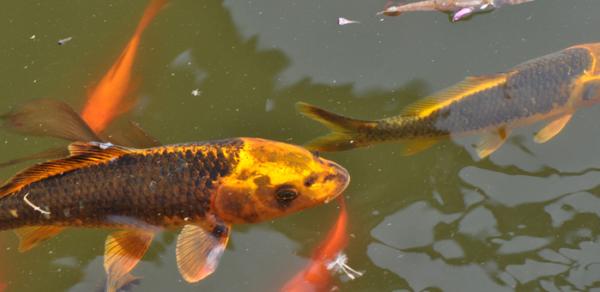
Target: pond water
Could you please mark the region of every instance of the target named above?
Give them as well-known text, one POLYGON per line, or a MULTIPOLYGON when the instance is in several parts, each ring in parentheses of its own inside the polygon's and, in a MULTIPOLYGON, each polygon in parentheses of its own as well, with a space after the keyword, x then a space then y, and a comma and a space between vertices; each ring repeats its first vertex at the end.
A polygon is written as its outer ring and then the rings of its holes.
MULTIPOLYGON (((600 0, 543 0, 503 8, 454 24, 442 13, 412 13, 389 19, 375 16, 386 1, 335 0, 327 1, 211 1, 171 0, 143 33, 133 73, 140 104, 128 115, 165 144, 243 136, 260 137, 300 144, 327 131, 320 125, 298 114, 293 105, 301 100, 347 115, 368 120, 398 114, 403 106, 472 75, 484 75, 504 71, 517 64, 576 44, 600 41, 600 0), (361 21, 357 24, 338 26, 338 17, 361 21)), ((414 156, 402 156, 398 143, 323 155, 347 167, 353 179, 345 194, 348 206, 350 242, 345 250, 352 267, 366 273, 355 280, 335 276, 339 291, 600 291, 600 126, 600 106, 580 110, 561 134, 546 144, 534 144, 532 136, 542 124, 515 130, 505 145, 487 159, 478 160, 468 140, 446 141, 414 156)), ((148 1, 108 1, 100 0, 24 1, 8 0, 0 12, 0 89, 0 111, 6 112, 31 98, 59 98, 81 109, 87 94, 113 63, 129 39, 148 1), (65 45, 57 45, 57 40, 72 37, 65 45)), ((277 291, 308 262, 313 250, 334 223, 338 212, 337 204, 329 204, 270 222, 253 225, 237 225, 217 272, 193 286, 181 279, 175 261, 175 232, 161 233, 133 274, 144 277, 133 291, 277 291)), ((17 251, 17 239, 11 231, 0 232, 0 280, 8 285, 8 291, 91 291, 105 278, 102 262, 104 239, 109 230, 71 229, 24 254, 17 251)), ((0 160, 8 160, 65 143, 56 139, 23 136, 1 131, 0 160)), ((0 176, 5 180, 28 164, 21 164, 0 170, 0 176)))

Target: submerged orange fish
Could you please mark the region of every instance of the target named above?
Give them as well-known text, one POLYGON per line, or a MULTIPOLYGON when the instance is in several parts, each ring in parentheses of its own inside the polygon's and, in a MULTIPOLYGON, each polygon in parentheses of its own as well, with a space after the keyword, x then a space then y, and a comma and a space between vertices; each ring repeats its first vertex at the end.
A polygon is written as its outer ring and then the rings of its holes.
POLYGON ((482 158, 491 154, 503 144, 510 133, 511 129, 544 120, 550 120, 535 136, 534 141, 541 143, 548 141, 560 132, 570 120, 577 109, 600 102, 600 66, 597 61, 600 56, 600 43, 579 45, 523 63, 506 72, 487 76, 469 77, 456 85, 406 107, 400 115, 375 121, 358 120, 344 117, 304 103, 298 103, 299 111, 329 127, 333 132, 308 143, 307 147, 321 151, 338 151, 367 146, 373 144, 393 141, 406 143, 405 154, 413 154, 427 148, 450 135, 481 134, 481 140, 476 149, 478 156, 482 158))
POLYGON ((282 288, 281 292, 311 292, 330 291, 332 286, 332 273, 339 269, 345 271, 350 278, 354 278, 363 274, 348 267, 345 262, 345 256, 342 252, 348 243, 347 226, 348 216, 344 199, 340 196, 338 200, 340 207, 340 212, 336 222, 321 245, 315 251, 309 264, 302 270, 298 273, 282 288))
POLYGON ((88 98, 87 102, 81 113, 83 118, 96 133, 100 132, 105 129, 110 122, 117 116, 126 112, 134 105, 135 100, 126 100, 126 96, 130 93, 131 89, 132 68, 137 52, 142 33, 159 11, 165 4, 167 0, 153 0, 146 9, 132 37, 118 59, 117 60, 95 88, 88 98))

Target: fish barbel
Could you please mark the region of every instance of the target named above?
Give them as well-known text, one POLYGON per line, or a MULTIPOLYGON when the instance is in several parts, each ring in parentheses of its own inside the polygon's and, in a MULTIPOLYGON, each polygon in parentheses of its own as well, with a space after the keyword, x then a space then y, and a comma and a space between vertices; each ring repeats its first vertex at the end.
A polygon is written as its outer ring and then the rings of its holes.
MULTIPOLYGON (((139 149, 98 142, 75 142, 70 144, 68 157, 38 164, 19 173, 0 188, 0 230, 14 229, 20 238, 19 250, 24 251, 70 227, 115 228, 123 230, 111 233, 106 240, 104 264, 110 287, 118 287, 143 256, 157 231, 183 227, 177 241, 177 264, 184 279, 189 282, 196 282, 206 277, 216 269, 229 237, 232 224, 260 222, 289 214, 334 200, 347 186, 351 177, 344 168, 299 146, 257 138, 233 138, 215 141, 161 146, 139 149)), ((66 105, 53 104, 56 113, 69 119, 64 131, 49 131, 55 137, 93 137, 93 133, 78 116, 69 114, 72 110, 66 111, 66 105), (60 108, 67 112, 61 115, 60 108)), ((3 116, 8 123, 19 123, 36 113, 29 104, 24 111, 17 110, 3 116)), ((44 129, 59 123, 45 120, 44 129)))
POLYGON ((306 144, 309 149, 321 151, 335 151, 346 150, 378 143, 395 141, 406 143, 405 154, 410 155, 425 149, 451 135, 462 135, 477 134, 481 135, 481 141, 476 148, 479 158, 487 157, 502 145, 512 129, 544 120, 551 121, 535 135, 534 141, 541 143, 548 141, 560 132, 570 120, 577 109, 600 102, 600 66, 597 61, 600 56, 600 43, 578 45, 517 65, 507 72, 483 76, 470 77, 451 87, 407 106, 400 115, 375 121, 356 120, 338 115, 305 103, 298 103, 298 108, 301 113, 322 123, 334 131, 330 134, 316 139, 306 144))

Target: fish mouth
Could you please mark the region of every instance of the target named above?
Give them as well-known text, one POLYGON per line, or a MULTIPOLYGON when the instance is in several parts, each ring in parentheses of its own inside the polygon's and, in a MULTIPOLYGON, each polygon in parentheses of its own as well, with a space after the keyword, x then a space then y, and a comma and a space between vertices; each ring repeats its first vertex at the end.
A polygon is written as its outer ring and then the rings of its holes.
POLYGON ((340 165, 336 163, 331 161, 327 161, 328 166, 333 170, 332 174, 328 175, 326 179, 330 180, 334 180, 336 183, 336 188, 332 192, 329 198, 330 201, 335 198, 343 192, 348 186, 350 182, 350 174, 345 168, 340 165))

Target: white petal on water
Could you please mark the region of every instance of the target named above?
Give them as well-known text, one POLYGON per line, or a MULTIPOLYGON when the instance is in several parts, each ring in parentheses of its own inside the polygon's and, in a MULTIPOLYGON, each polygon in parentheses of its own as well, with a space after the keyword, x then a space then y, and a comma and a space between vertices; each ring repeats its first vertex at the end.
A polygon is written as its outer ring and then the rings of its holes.
POLYGON ((342 273, 352 280, 364 275, 364 272, 358 271, 352 268, 347 264, 348 260, 347 255, 342 252, 340 252, 333 261, 328 262, 326 266, 327 270, 333 271, 337 273, 342 273))
POLYGON ((339 17, 338 20, 338 25, 342 26, 344 25, 353 24, 357 24, 361 22, 353 20, 352 20, 341 17, 339 17))

